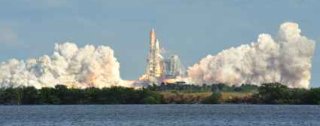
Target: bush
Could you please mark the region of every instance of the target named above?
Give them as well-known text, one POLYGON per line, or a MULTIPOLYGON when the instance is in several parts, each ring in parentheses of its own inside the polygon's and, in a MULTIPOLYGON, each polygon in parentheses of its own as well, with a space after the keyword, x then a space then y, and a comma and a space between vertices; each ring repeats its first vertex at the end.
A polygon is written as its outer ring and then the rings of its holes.
POLYGON ((143 103, 148 104, 158 104, 161 102, 157 100, 153 97, 151 96, 149 96, 143 99, 143 103))
POLYGON ((202 101, 203 104, 216 104, 220 103, 221 94, 216 92, 213 92, 212 95, 211 95, 202 101))

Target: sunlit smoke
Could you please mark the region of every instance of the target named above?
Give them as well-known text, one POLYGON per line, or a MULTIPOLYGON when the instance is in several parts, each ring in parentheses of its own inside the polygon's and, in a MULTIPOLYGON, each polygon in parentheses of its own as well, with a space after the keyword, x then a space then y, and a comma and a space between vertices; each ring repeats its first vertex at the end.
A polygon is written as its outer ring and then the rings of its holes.
POLYGON ((245 83, 258 84, 272 82, 279 82, 291 87, 308 88, 311 77, 311 61, 315 47, 315 42, 302 35, 297 23, 287 22, 281 25, 278 35, 273 39, 270 34, 260 34, 257 41, 250 44, 242 45, 238 47, 233 47, 223 51, 214 56, 210 55, 204 58, 198 63, 188 69, 189 80, 194 83, 199 84, 204 84, 225 83, 231 85, 240 85, 245 83))
POLYGON ((96 47, 92 45, 87 45, 82 48, 78 48, 76 44, 67 42, 62 44, 56 44, 53 54, 51 56, 45 55, 35 59, 29 59, 25 61, 21 60, 13 59, 1 63, 0 68, 0 87, 33 86, 38 88, 50 86, 51 87, 57 84, 63 84, 69 87, 85 88, 86 87, 99 87, 122 86, 128 86, 125 82, 121 80, 119 70, 119 64, 117 60, 114 56, 114 52, 110 47, 104 46, 100 46, 96 47))
MULTIPOLYGON (((209 55, 193 66, 189 67, 188 72, 188 77, 181 76, 176 76, 168 78, 163 78, 164 74, 156 79, 169 82, 186 81, 187 83, 202 84, 210 84, 225 83, 229 85, 239 85, 247 83, 253 84, 257 84, 273 82, 279 82, 287 85, 290 87, 295 87, 308 88, 311 77, 311 61, 315 47, 315 42, 302 35, 297 23, 288 22, 281 25, 277 36, 273 38, 268 34, 260 34, 256 42, 225 50, 215 55, 209 55)), ((23 60, 11 59, 0 64, 0 87, 35 86, 36 88, 47 87, 52 87, 58 84, 63 84, 69 87, 83 88, 90 87, 106 87, 115 86, 138 87, 145 86, 138 81, 143 80, 148 80, 148 73, 142 77, 137 81, 127 81, 121 79, 119 71, 120 66, 111 48, 106 46, 97 46, 89 45, 79 48, 76 44, 67 42, 62 44, 56 44, 52 56, 46 55, 33 59, 23 60)), ((158 42, 152 39, 154 43, 154 54, 160 54, 158 42)), ((175 64, 178 62, 173 60, 171 64, 175 64)), ((153 75, 160 72, 155 72, 149 75, 153 75)), ((175 66, 169 69, 175 70, 175 66)), ((172 73, 168 69, 167 73, 172 73)), ((162 70, 160 73, 164 73, 162 70)))

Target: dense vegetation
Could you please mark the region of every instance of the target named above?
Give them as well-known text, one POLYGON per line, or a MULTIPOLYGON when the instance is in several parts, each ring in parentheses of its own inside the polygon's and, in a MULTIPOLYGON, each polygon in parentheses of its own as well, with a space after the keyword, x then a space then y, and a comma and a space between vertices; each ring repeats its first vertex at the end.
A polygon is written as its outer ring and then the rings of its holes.
POLYGON ((295 88, 289 88, 286 86, 279 83, 271 83, 267 84, 263 84, 263 85, 259 87, 258 92, 252 96, 253 102, 259 103, 270 104, 320 104, 320 88, 312 88, 308 90, 307 89, 295 88))
POLYGON ((46 87, 38 90, 33 87, 24 87, 12 88, 0 89, 0 104, 157 104, 162 103, 162 96, 158 93, 143 89, 141 90, 135 90, 131 88, 116 87, 106 88, 101 88, 103 89, 96 88, 76 89, 72 88, 68 89, 65 85, 58 85, 54 88, 50 88, 46 87))
POLYGON ((158 86, 156 85, 149 86, 147 89, 154 91, 175 91, 190 92, 188 93, 195 92, 222 92, 220 91, 227 92, 249 92, 254 91, 258 89, 258 86, 249 84, 244 84, 240 86, 229 86, 225 84, 219 83, 221 84, 216 84, 208 85, 204 84, 201 86, 197 85, 185 84, 174 83, 166 84, 162 83, 162 84, 158 86))
POLYGON ((33 104, 192 104, 196 103, 211 104, 228 103, 255 104, 320 104, 320 88, 303 89, 295 88, 289 88, 286 86, 279 83, 269 83, 267 84, 262 84, 260 87, 248 84, 245 84, 241 86, 228 86, 224 84, 205 85, 201 86, 181 84, 162 84, 158 86, 154 85, 144 89, 137 89, 120 87, 102 88, 103 89, 95 88, 78 89, 72 88, 68 88, 63 85, 58 85, 53 88, 46 87, 41 89, 37 89, 33 87, 0 88, 0 104, 15 104, 17 105, 22 104, 26 105, 33 104))

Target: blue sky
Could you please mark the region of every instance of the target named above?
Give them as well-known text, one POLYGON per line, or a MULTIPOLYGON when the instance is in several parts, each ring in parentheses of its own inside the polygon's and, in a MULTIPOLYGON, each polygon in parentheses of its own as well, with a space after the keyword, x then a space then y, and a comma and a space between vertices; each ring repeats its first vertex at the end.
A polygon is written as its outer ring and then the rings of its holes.
MULTIPOLYGON (((55 43, 69 41, 74 42, 81 46, 88 44, 99 45, 107 45, 113 48, 121 66, 121 75, 123 79, 135 79, 144 73, 148 48, 148 33, 151 28, 155 28, 162 46, 169 52, 179 54, 185 66, 190 66, 209 54, 215 54, 224 49, 256 41, 257 36, 261 33, 269 33, 273 35, 277 33, 279 25, 284 22, 291 21, 299 23, 302 33, 308 37, 316 41, 320 41, 319 23, 320 23, 319 9, 320 1, 316 0, 258 0, 151 0, 91 0, 89 1, 83 0, 0 0, 0 62, 12 58, 25 59, 40 56, 46 54, 51 54, 55 43)), ((313 59, 312 78, 312 86, 320 86, 320 50, 316 47, 315 55, 313 59)))

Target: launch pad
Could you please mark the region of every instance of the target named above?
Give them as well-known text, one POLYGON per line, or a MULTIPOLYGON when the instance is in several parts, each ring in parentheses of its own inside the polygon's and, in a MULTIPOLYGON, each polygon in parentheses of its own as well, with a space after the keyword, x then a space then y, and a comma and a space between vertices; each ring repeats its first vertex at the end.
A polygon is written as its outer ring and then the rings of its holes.
POLYGON ((145 73, 139 80, 144 82, 148 84, 155 84, 157 85, 161 83, 173 83, 182 80, 180 79, 185 77, 186 73, 185 69, 180 60, 179 56, 175 54, 170 56, 166 57, 163 56, 160 48, 160 43, 156 36, 155 30, 153 28, 150 32, 150 47, 147 59, 147 64, 145 73))

